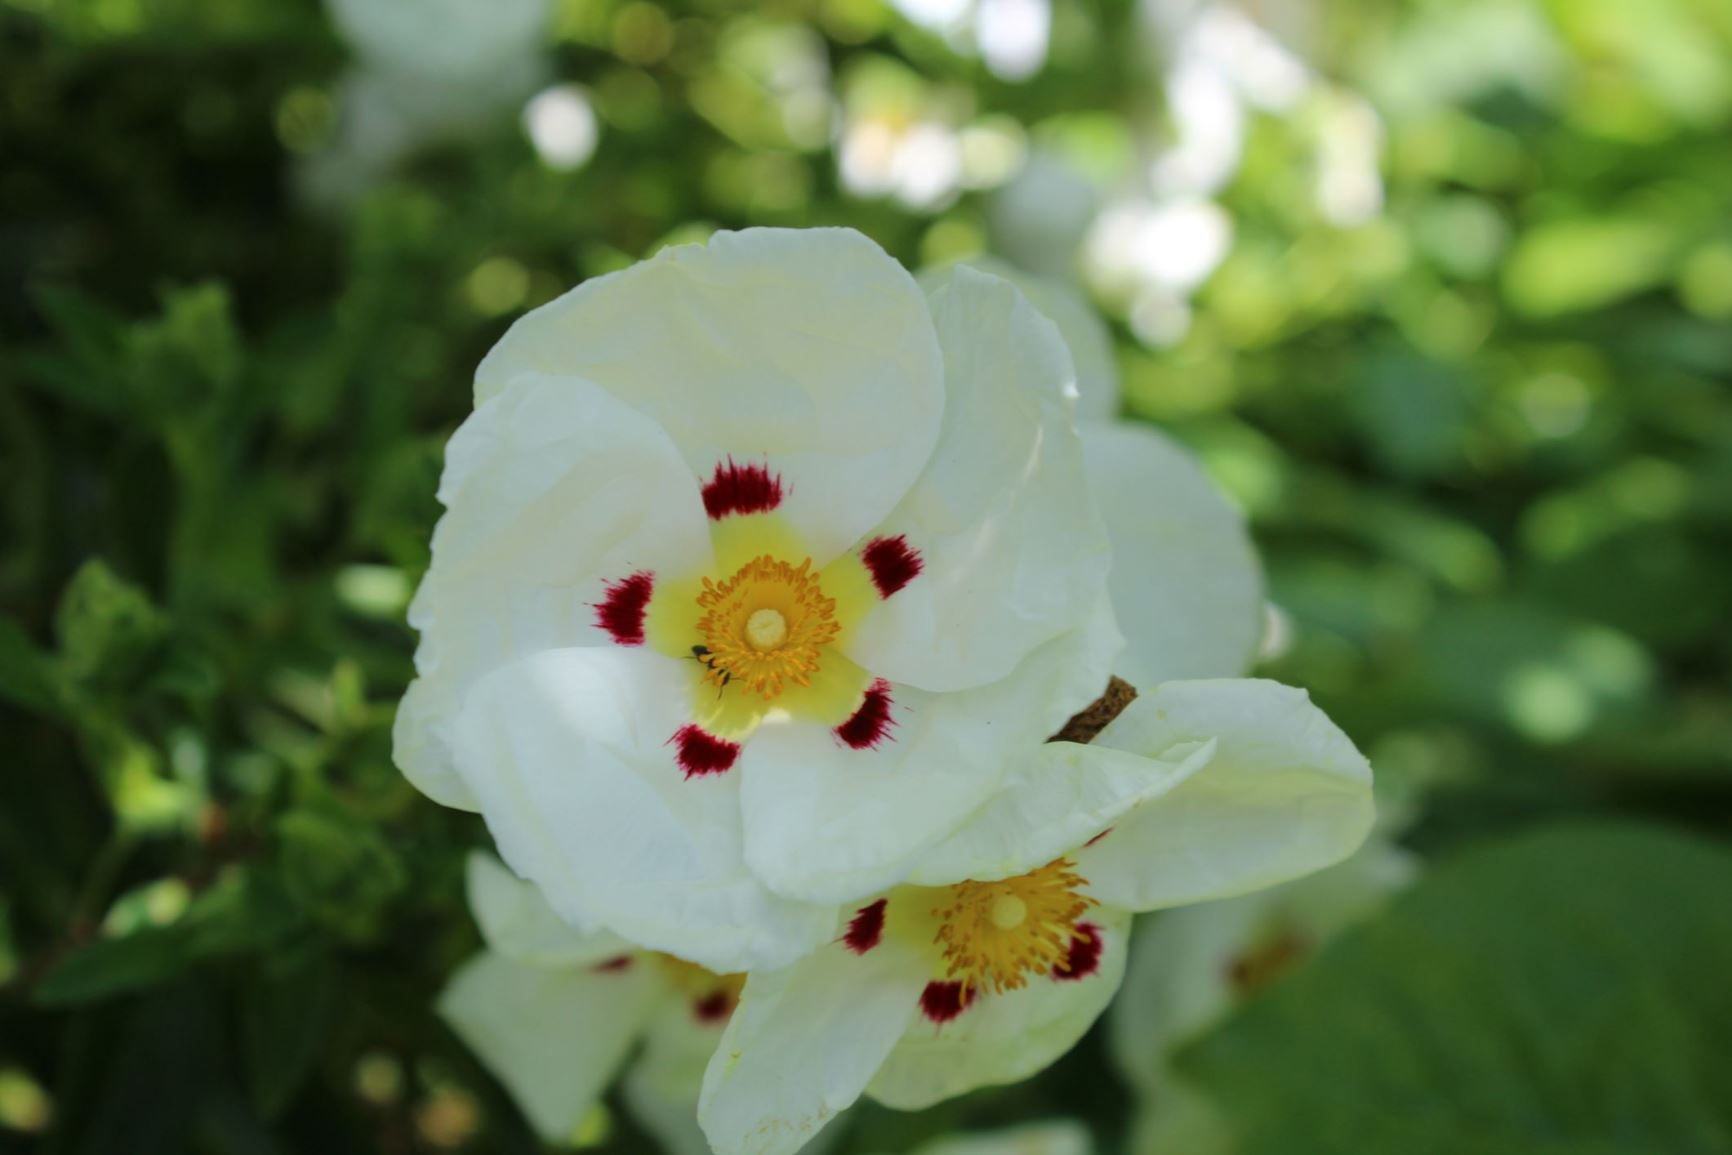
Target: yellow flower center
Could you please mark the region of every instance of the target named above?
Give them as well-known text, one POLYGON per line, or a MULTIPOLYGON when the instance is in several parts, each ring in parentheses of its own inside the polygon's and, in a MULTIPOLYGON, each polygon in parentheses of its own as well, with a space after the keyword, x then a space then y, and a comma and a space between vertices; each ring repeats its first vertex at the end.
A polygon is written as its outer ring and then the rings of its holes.
POLYGON ((942 948, 949 978, 959 981, 970 991, 1018 989, 1026 985, 1028 974, 1045 975, 1066 959, 1073 939, 1077 938, 1076 921, 1090 905, 1076 893, 1085 883, 1068 859, 1060 859, 1027 874, 994 882, 964 882, 946 888, 950 903, 931 912, 940 921, 935 940, 942 948))
POLYGON ((776 698, 788 682, 807 687, 819 664, 822 649, 836 638, 840 629, 835 617, 836 602, 824 594, 808 557, 796 567, 765 553, 744 564, 734 575, 719 583, 705 577, 696 603, 703 612, 696 625, 705 642, 698 655, 707 669, 706 679, 721 687, 736 682, 767 700, 776 698))

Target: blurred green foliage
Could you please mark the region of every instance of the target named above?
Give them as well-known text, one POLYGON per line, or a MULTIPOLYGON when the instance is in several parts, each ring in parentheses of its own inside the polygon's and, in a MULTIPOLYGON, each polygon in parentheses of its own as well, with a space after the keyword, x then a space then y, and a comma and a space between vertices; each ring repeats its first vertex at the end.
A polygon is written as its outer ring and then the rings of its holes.
MULTIPOLYGON (((414 643, 402 615, 426 557, 442 443, 468 408, 471 369, 513 316, 575 283, 717 226, 849 224, 909 263, 1019 248, 1069 211, 1052 199, 1017 223, 997 185, 1024 155, 1057 155, 1100 200, 1133 188, 1167 121, 1155 53, 1126 0, 1055 0, 1046 66, 1017 84, 877 0, 561 1, 550 46, 552 75, 582 85, 599 122, 599 149, 577 169, 545 164, 509 111, 458 140, 432 141, 336 205, 311 195, 309 173, 341 133, 346 49, 311 0, 0 0, 0 712, 10 767, 0 777, 0 1149, 63 1153, 529 1151, 537 1145, 503 1095, 429 1010, 443 979, 477 944, 461 895, 462 854, 485 838, 477 819, 426 803, 391 767, 389 725, 414 643), (968 162, 959 188, 861 191, 838 176, 850 134, 927 118, 960 129, 968 162)), ((1250 513, 1294 642, 1265 672, 1310 689, 1389 778, 1431 787, 1410 843, 1444 868, 1410 901, 1284 981, 1200 1055, 1210 1082, 1266 1136, 1350 1136, 1317 1151, 1731 1151, 1732 1064, 1690 1019, 1725 1013, 1725 856, 1666 828, 1723 841, 1732 830, 1732 19, 1718 0, 1321 0, 1307 6, 1313 66, 1370 99, 1382 119, 1382 210, 1343 225, 1317 210, 1314 109, 1252 116, 1238 173, 1218 197, 1234 223, 1231 249, 1160 341, 1111 290, 1128 416, 1160 422, 1190 444, 1250 513), (1418 1140, 1389 1112, 1433 1088, 1421 1051, 1496 1109, 1484 1135, 1418 1140), (1655 823, 1643 834, 1532 835, 1529 828, 1586 817, 1655 823), (1647 1080, 1584 1116, 1569 1106, 1636 1069, 1647 1080), (1369 1007, 1403 1028, 1356 1035, 1369 1007), (1618 954, 1615 974, 1563 935, 1618 954), (1627 976, 1626 1001, 1590 1016, 1627 976)), ((1086 1117, 1110 1152, 1128 1109, 1094 1040, 1028 1088, 981 1094, 914 1118, 862 1111, 846 1150, 893 1150, 952 1127, 1063 1113, 1086 1117)), ((633 1153, 648 1143, 617 1113, 601 1145, 633 1153)))

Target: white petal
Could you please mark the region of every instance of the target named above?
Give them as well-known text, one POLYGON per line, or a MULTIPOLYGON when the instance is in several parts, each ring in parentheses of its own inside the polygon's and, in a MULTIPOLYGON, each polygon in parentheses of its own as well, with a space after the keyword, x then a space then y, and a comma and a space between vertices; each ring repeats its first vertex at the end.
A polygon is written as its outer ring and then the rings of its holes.
POLYGON ((1023 989, 983 995, 954 1019, 939 1026, 920 1016, 911 1025, 868 1088, 868 1095, 885 1105, 902 1110, 919 1110, 979 1087, 1020 1081, 1040 1071, 1064 1054, 1080 1040, 1111 999, 1123 976, 1129 914, 1099 907, 1084 917, 1099 928, 1105 941, 1098 971, 1088 977, 1065 982, 1034 975, 1023 989))
POLYGON ((677 660, 639 649, 550 650, 507 666, 476 684, 455 727, 455 755, 502 853, 515 872, 537 884, 560 917, 585 929, 607 929, 652 949, 667 951, 722 973, 784 963, 834 936, 838 920, 834 909, 793 902, 772 895, 747 871, 741 853, 737 770, 688 780, 676 765, 668 740, 683 723, 689 679, 677 660))
POLYGON ((419 676, 400 706, 394 734, 396 762, 416 786, 441 803, 474 810, 477 803, 451 764, 448 730, 474 680, 516 657, 550 647, 613 644, 595 623, 594 605, 606 595, 604 583, 642 571, 684 573, 702 567, 711 558, 708 526, 697 485, 669 439, 653 422, 590 383, 530 375, 480 406, 450 439, 439 497, 448 509, 434 532, 432 564, 410 608, 409 621, 422 633, 415 659, 419 676))
POLYGON ((669 1097, 644 1073, 643 1064, 632 1065, 621 1083, 620 1092, 633 1117, 660 1145, 660 1150, 670 1155, 712 1155, 709 1144, 697 1122, 698 1085, 694 1083, 688 1095, 669 1097))
POLYGON ((883 518, 909 488, 931 454, 944 404, 942 365, 929 313, 914 280, 871 240, 846 229, 756 230, 717 233, 703 246, 674 246, 629 269, 590 281, 520 319, 482 362, 475 381, 478 402, 494 395, 524 372, 584 376, 650 416, 669 432, 695 475, 706 480, 725 458, 768 462, 789 489, 781 508, 807 540, 819 565, 851 544, 883 518))
POLYGON ((599 972, 589 967, 549 968, 521 963, 487 951, 461 967, 439 999, 439 1012, 508 1090, 541 1135, 551 1141, 568 1141, 580 1120, 612 1080, 643 1027, 661 989, 641 964, 622 971, 599 972))
POLYGON ((1272 889, 1234 898, 1160 912, 1141 920, 1133 936, 1125 984, 1109 1018, 1109 1038, 1119 1067, 1139 1089, 1151 1089, 1163 1076, 1169 1054, 1222 1017, 1233 1004, 1232 968, 1263 927, 1278 890, 1272 889))
POLYGON ((947 400, 940 440, 925 473, 874 535, 903 538, 922 555, 923 571, 898 592, 873 608, 848 642, 848 656, 882 678, 939 692, 983 685, 1007 676, 1032 649, 1082 622, 1104 589, 1110 560, 1105 532, 1091 505, 1067 392, 1073 377, 1068 353, 1053 326, 1006 281, 958 265, 930 297, 945 358, 947 400))
POLYGON ((826 946, 790 968, 752 974, 705 1077, 698 1118, 718 1155, 791 1155, 856 1099, 914 1017, 930 966, 924 956, 889 937, 861 956, 838 944, 826 946))
POLYGON ((921 858, 907 880, 912 884, 936 887, 969 879, 989 881, 1026 873, 1080 848, 1135 807, 1167 793, 1208 764, 1216 745, 1211 741, 1177 744, 1152 758, 1102 747, 1065 742, 1042 743, 1026 755, 1001 790, 957 831, 921 858))
POLYGON ((667 1155, 710 1155, 710 1145, 698 1123, 698 1086, 691 1087, 691 1096, 666 1097, 643 1073, 643 1063, 636 1063, 625 1072, 625 1080, 620 1082, 620 1093, 638 1125, 649 1132, 667 1155))
POLYGON ((650 1022, 643 1051, 628 1071, 621 1089, 636 1118, 674 1155, 709 1155, 709 1145, 697 1123, 697 1109, 704 1071, 722 1036, 722 1026, 698 1020, 689 998, 677 995, 664 1001, 650 1022))
POLYGON ((1219 744, 1209 766, 1163 797, 1133 812, 1104 839, 1078 853, 1077 864, 1098 901, 1138 911, 1237 895, 1298 877, 1342 860, 1362 843, 1372 824, 1371 769, 1349 739, 1300 691, 1262 679, 1169 682, 1144 692, 1095 739, 1097 744, 1152 755, 1177 743, 1215 739, 1219 744))
POLYGON ((1079 423, 1090 486, 1113 546, 1110 583, 1115 613, 1128 645, 1118 665, 1119 674, 1140 687, 1168 680, 1238 676, 1249 667, 1264 631, 1264 599, 1260 565, 1241 516, 1227 501, 1186 450, 1149 427, 1125 423, 1079 423))
MULTIPOLYGON (((1119 409, 1120 387, 1111 333, 1101 316, 1078 290, 1060 280, 1029 273, 993 257, 968 257, 962 264, 1013 283, 1042 315, 1054 323, 1070 352, 1075 371, 1077 392, 1076 416, 1079 421, 1109 421, 1119 409)), ((937 287, 945 274, 946 268, 924 270, 917 280, 930 292, 937 287)))
POLYGON ((633 945, 608 932, 584 933, 561 920, 534 884, 517 877, 492 855, 482 851, 472 851, 467 862, 467 891, 470 908, 490 949, 516 961, 551 967, 594 964, 636 951, 633 945))
POLYGON ((940 694, 897 685, 891 687, 893 726, 888 739, 872 750, 847 749, 828 729, 800 724, 765 725, 753 738, 742 755, 742 799, 747 859, 756 875, 780 894, 812 901, 848 902, 902 880, 921 854, 946 836, 995 793, 1011 765, 1104 691, 1119 638, 1102 597, 1084 626, 1038 648, 1005 680, 972 690, 940 694))

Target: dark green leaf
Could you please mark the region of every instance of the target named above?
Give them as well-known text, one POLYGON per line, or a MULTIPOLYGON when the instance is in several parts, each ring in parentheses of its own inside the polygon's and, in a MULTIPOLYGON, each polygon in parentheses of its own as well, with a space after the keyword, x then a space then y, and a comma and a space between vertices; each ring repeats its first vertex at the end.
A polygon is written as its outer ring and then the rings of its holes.
POLYGON ((66 673, 76 679, 121 679, 132 673, 166 633, 165 621, 144 592, 118 576, 100 559, 91 559, 78 570, 63 593, 55 622, 66 673))
POLYGON ((240 990, 240 1038, 249 1089, 254 1106, 264 1117, 275 1118, 292 1100, 318 1058, 328 1030, 335 997, 338 971, 329 955, 317 952, 280 961, 266 958, 240 990))
POLYGON ((42 713, 57 713, 61 706, 57 675, 48 656, 41 652, 17 624, 7 618, 0 618, 0 698, 20 707, 42 713))
POLYGON ((1184 1066, 1213 1090, 1243 1129, 1243 1155, 1676 1155, 1732 1153, 1732 921, 1724 917, 1732 883, 1732 854, 1709 844, 1642 826, 1590 826, 1555 829, 1475 851, 1439 868, 1372 923, 1356 929, 1184 1058, 1184 1066))

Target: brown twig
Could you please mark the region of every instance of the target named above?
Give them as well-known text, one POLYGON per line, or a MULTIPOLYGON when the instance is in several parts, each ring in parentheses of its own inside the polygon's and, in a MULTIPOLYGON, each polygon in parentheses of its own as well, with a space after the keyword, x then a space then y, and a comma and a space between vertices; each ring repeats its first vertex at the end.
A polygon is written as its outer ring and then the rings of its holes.
POLYGON ((1131 684, 1113 675, 1105 691, 1100 698, 1070 718, 1066 724, 1048 740, 1086 743, 1092 740, 1137 697, 1137 691, 1131 684))

